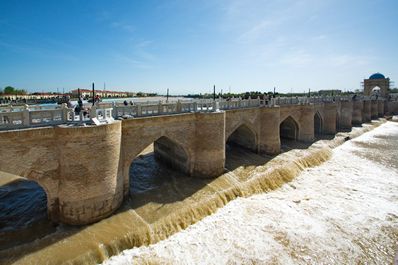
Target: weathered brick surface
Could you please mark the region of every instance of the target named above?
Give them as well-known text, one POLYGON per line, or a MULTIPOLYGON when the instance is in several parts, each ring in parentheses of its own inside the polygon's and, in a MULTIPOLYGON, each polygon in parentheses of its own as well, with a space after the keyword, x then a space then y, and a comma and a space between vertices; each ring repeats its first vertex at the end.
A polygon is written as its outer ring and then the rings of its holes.
POLYGON ((378 100, 371 100, 371 119, 377 119, 378 117, 378 100))
POLYGON ((363 119, 362 115, 364 106, 363 101, 359 100, 353 102, 353 109, 352 120, 352 124, 358 125, 362 124, 363 120, 363 119))
POLYGON ((367 122, 371 121, 371 114, 372 102, 370 100, 367 100, 363 101, 363 113, 362 111, 363 122, 367 122))

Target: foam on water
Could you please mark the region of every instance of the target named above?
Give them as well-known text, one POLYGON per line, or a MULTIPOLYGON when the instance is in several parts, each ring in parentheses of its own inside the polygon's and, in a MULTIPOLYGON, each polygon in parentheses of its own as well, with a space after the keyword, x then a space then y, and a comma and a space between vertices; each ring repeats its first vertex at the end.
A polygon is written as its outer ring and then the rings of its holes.
POLYGON ((244 198, 240 197, 232 201, 212 215, 159 243, 124 251, 119 255, 108 260, 103 264, 159 264, 328 264, 392 264, 397 247, 398 233, 398 123, 389 122, 333 150, 331 159, 320 166, 306 169, 290 183, 277 190, 244 198))

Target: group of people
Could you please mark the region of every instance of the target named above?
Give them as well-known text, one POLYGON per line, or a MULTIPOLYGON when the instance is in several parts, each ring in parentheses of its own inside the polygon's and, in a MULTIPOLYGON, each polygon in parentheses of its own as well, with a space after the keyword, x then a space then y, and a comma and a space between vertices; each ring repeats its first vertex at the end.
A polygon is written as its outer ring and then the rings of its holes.
POLYGON ((124 100, 123 104, 125 105, 123 106, 128 106, 130 104, 132 107, 134 104, 133 100, 132 102, 131 100, 129 104, 127 101, 128 100, 124 100))
MULTIPOLYGON (((82 112, 84 117, 86 117, 88 114, 89 113, 88 108, 85 108, 83 104, 83 101, 81 97, 80 96, 77 102, 77 105, 76 105, 74 110, 76 115, 80 115, 81 111, 82 112)), ((68 103, 72 104, 70 102, 70 101, 68 103)))

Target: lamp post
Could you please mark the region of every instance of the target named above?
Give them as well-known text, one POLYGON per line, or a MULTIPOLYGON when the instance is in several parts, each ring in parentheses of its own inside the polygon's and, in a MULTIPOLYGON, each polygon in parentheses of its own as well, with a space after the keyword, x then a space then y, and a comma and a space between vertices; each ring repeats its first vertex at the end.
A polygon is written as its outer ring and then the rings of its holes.
POLYGON ((95 103, 95 95, 94 82, 92 84, 92 91, 93 97, 92 104, 94 107, 95 103))

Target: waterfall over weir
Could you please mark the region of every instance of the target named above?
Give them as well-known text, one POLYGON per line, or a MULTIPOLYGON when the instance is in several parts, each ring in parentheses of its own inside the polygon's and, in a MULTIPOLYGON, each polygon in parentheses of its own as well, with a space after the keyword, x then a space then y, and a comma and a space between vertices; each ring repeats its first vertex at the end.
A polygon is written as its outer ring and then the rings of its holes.
MULTIPOLYGON (((58 264, 66 262, 92 264, 99 263, 112 256, 118 254, 125 249, 156 243, 212 214, 232 200, 238 197, 244 197, 273 190, 292 180, 305 168, 316 166, 329 159, 333 148, 341 144, 346 140, 378 126, 380 122, 371 125, 365 125, 361 128, 356 128, 350 133, 340 133, 332 140, 319 141, 304 149, 293 149, 275 157, 266 157, 260 156, 249 150, 231 145, 227 151, 226 173, 214 179, 206 179, 188 178, 183 173, 160 166, 148 167, 146 162, 155 163, 156 158, 147 153, 140 156, 132 163, 131 170, 133 178, 137 173, 148 174, 141 186, 131 187, 131 199, 124 204, 122 208, 112 216, 97 223, 80 228, 64 226, 59 226, 56 233, 50 234, 37 241, 0 252, 0 264, 43 264, 47 263, 58 264)), ((145 152, 151 152, 150 148, 145 152)))

